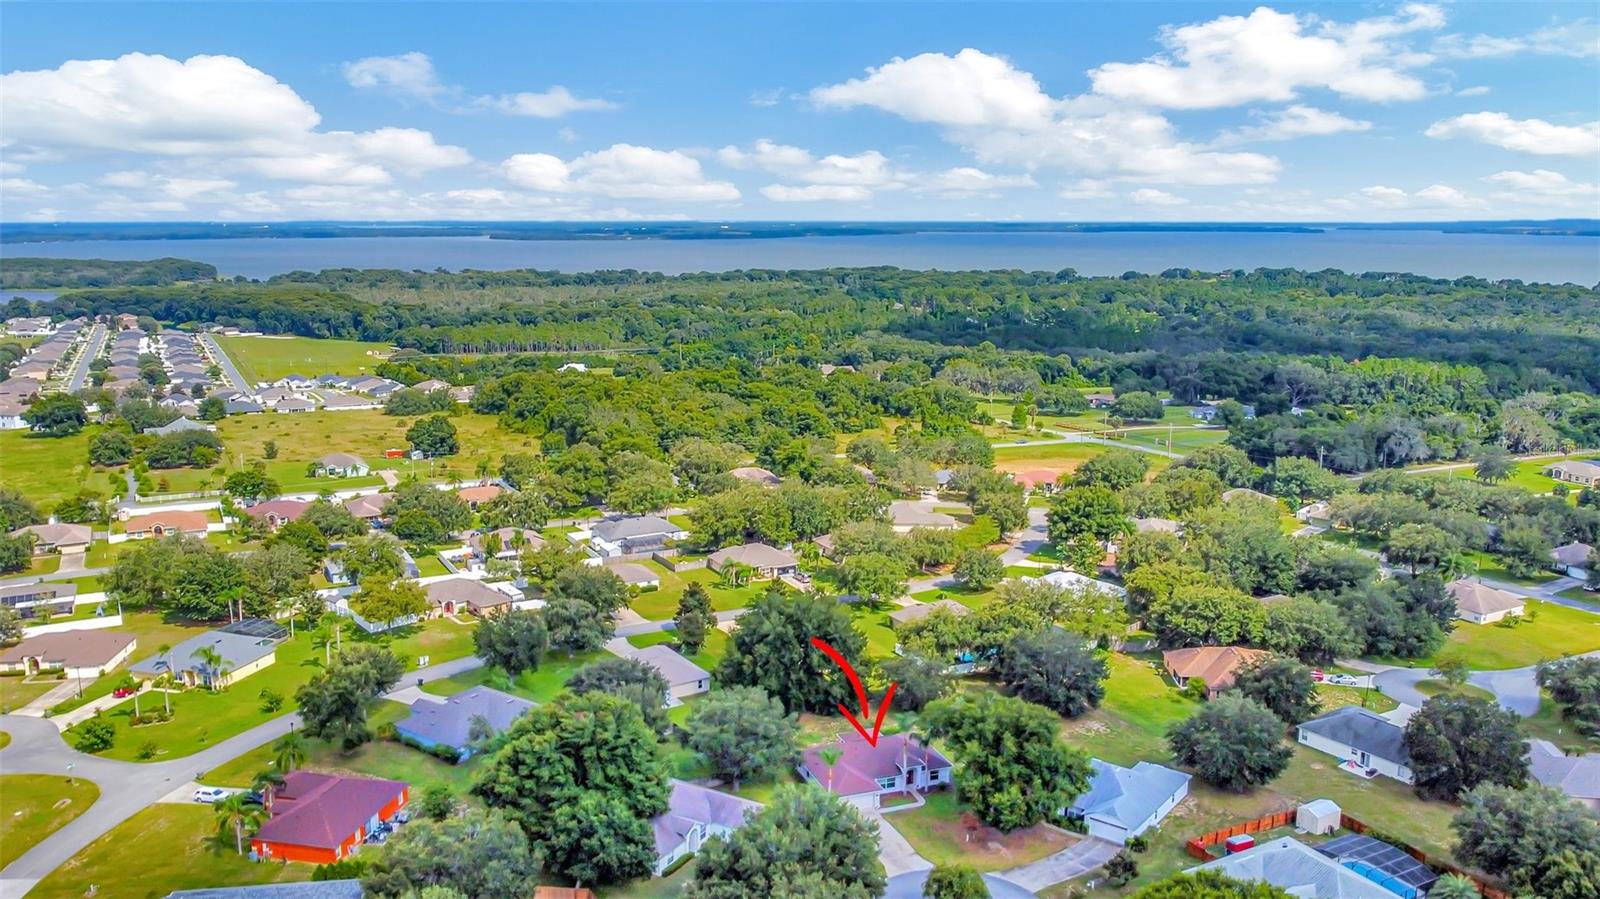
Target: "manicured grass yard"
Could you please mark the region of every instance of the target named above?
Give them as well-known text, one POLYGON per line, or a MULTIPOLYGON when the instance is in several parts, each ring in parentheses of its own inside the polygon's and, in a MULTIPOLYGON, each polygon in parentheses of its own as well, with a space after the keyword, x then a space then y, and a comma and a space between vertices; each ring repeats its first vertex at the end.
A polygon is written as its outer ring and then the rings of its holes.
POLYGON ((1600 752, 1600 739, 1585 736, 1576 732, 1562 720, 1559 706, 1553 701, 1548 692, 1544 690, 1538 712, 1532 717, 1523 719, 1523 732, 1529 737, 1543 739, 1553 743, 1569 754, 1579 754, 1600 752))
POLYGON ((0 795, 3 799, 4 814, 0 814, 0 868, 10 864, 34 846, 84 812, 98 799, 100 791, 96 785, 86 780, 54 775, 22 774, 18 775, 0 775, 0 795))
POLYGON ((19 677, 0 677, 0 709, 7 710, 19 709, 63 682, 47 674, 42 677, 23 678, 19 677))
MULTIPOLYGON (((1522 667, 1562 657, 1600 649, 1600 618, 1589 612, 1529 599, 1526 610, 1534 617, 1515 627, 1503 627, 1496 624, 1478 625, 1458 620, 1442 651, 1460 651, 1479 669, 1502 669, 1522 667)), ((1403 662, 1418 667, 1431 665, 1437 654, 1428 658, 1403 662)))
MULTIPOLYGON (((1561 461, 1594 460, 1600 456, 1592 453, 1517 462, 1513 464, 1511 476, 1500 484, 1518 487, 1534 494, 1549 494, 1559 482, 1543 474, 1543 470, 1553 464, 1561 461)), ((1469 466, 1448 471, 1451 476, 1475 479, 1474 467, 1469 466)))
POLYGON ((314 377, 326 373, 346 375, 371 374, 392 348, 388 344, 302 337, 261 337, 217 336, 218 343, 244 376, 252 382, 271 381, 292 374, 314 377))
POLYGON ((969 843, 960 816, 965 807, 957 801, 955 790, 948 789, 927 794, 924 807, 891 813, 885 817, 918 852, 934 864, 968 864, 982 871, 996 871, 1032 862, 1065 848, 1077 839, 1045 825, 1036 825, 1007 834, 985 827, 969 843))
POLYGON ((890 622, 889 614, 901 607, 886 603, 875 609, 864 603, 856 603, 847 606, 856 627, 866 638, 868 657, 882 661, 893 658, 897 638, 890 622))
POLYGON ((36 436, 26 429, 0 431, 0 482, 19 490, 42 509, 48 509, 83 489, 104 493, 107 488, 104 476, 92 476, 88 460, 88 446, 90 437, 100 429, 92 425, 75 435, 58 438, 36 436))
POLYGON ((689 583, 696 582, 705 586, 710 597, 713 611, 725 611, 749 606, 776 584, 778 589, 787 590, 779 581, 756 581, 740 587, 725 587, 718 574, 705 568, 674 572, 651 559, 640 563, 660 576, 661 584, 657 589, 642 591, 629 603, 631 609, 650 621, 664 621, 672 619, 676 614, 679 602, 689 583))
POLYGON ((191 804, 153 804, 112 829, 42 880, 28 895, 48 899, 79 899, 94 885, 102 896, 164 896, 175 890, 309 880, 314 866, 304 864, 254 863, 236 853, 234 846, 217 843, 215 816, 210 806, 191 804))
POLYGON ((1225 443, 1229 435, 1227 429, 1176 426, 1169 431, 1163 428, 1122 431, 1122 442, 1182 453, 1187 453, 1204 446, 1215 446, 1225 443))

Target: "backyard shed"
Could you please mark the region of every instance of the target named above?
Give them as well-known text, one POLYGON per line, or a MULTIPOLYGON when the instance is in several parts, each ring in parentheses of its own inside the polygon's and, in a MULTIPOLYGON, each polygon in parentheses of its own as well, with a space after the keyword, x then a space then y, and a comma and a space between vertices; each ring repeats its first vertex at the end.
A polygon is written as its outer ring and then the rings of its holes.
POLYGON ((1337 804, 1327 799, 1317 799, 1300 806, 1297 810, 1295 822, 1296 828, 1311 834, 1325 834, 1334 832, 1340 827, 1341 809, 1337 804))

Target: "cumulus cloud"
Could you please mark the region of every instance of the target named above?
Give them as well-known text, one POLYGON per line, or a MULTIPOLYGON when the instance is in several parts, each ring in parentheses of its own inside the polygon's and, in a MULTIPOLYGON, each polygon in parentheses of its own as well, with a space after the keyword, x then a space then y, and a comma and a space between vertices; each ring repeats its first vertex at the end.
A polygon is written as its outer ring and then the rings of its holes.
POLYGON ((341 68, 347 83, 356 88, 382 90, 432 103, 452 92, 440 80, 431 59, 421 52, 413 51, 395 56, 381 57, 369 57, 344 63, 341 68))
POLYGON ((1371 122, 1349 118, 1339 113, 1297 104, 1260 117, 1262 123, 1223 134, 1218 140, 1219 144, 1240 143, 1254 141, 1280 141, 1312 136, 1323 136, 1345 132, 1363 132, 1371 129, 1371 122))
POLYGON ((1600 196, 1600 184, 1573 180, 1561 173, 1544 169, 1537 169, 1531 172, 1508 170, 1486 176, 1483 180, 1500 190, 1492 195, 1497 199, 1508 202, 1530 202, 1542 205, 1585 207, 1592 215, 1596 198, 1600 196))
POLYGON ((873 107, 913 121, 942 126, 946 139, 965 148, 984 163, 1029 169, 1060 168, 1095 177, 1191 184, 1258 183, 1273 180, 1280 166, 1276 159, 1256 153, 1220 153, 1178 138, 1170 121, 1157 113, 1092 96, 1060 100, 1046 94, 1032 74, 1017 69, 1004 58, 968 48, 952 56, 934 53, 894 61, 870 70, 868 77, 813 89, 811 99, 823 107, 873 107))
POLYGON ((1409 71, 1430 61, 1430 56, 1409 50, 1395 39, 1414 32, 1439 28, 1445 23, 1443 12, 1436 6, 1414 3, 1402 7, 1397 15, 1340 23, 1259 7, 1247 16, 1223 16, 1207 22, 1166 29, 1159 38, 1168 52, 1137 63, 1108 63, 1089 71, 1094 93, 1158 107, 1189 109, 1224 107, 1253 102, 1293 100, 1301 89, 1327 89, 1349 98, 1372 101, 1416 100, 1428 92, 1423 81, 1409 71))
POLYGON ((1483 85, 1479 85, 1460 89, 1455 92, 1456 96, 1469 97, 1486 95, 1491 92, 1491 88, 1483 85))
POLYGON ((1542 28, 1521 36, 1464 35, 1456 34, 1442 36, 1432 47, 1433 52, 1441 57, 1470 59, 1497 58, 1525 54, 1561 56, 1576 58, 1592 58, 1600 55, 1600 26, 1591 20, 1582 19, 1571 22, 1542 28))
POLYGON ((760 139, 748 147, 726 146, 716 152, 717 161, 732 168, 763 171, 795 183, 769 185, 761 190, 763 196, 779 202, 852 201, 868 200, 874 192, 884 190, 906 190, 937 193, 947 196, 985 194, 1002 189, 1034 185, 1033 179, 1026 175, 997 175, 972 167, 957 167, 941 171, 925 172, 897 168, 880 151, 870 150, 855 154, 831 154, 819 157, 803 148, 760 139))
POLYGON ((1481 199, 1468 196, 1456 188, 1442 184, 1435 184, 1413 192, 1385 185, 1376 185, 1363 188, 1356 192, 1355 198, 1367 206, 1389 209, 1442 209, 1476 208, 1485 205, 1481 199))
POLYGON ((1175 206, 1188 204, 1189 200, 1155 188, 1143 188, 1131 192, 1128 197, 1136 204, 1152 206, 1175 206))
POLYGON ((680 151, 667 151, 627 144, 617 144, 607 149, 583 154, 568 162, 550 154, 534 153, 513 155, 502 164, 502 173, 513 183, 529 189, 554 193, 596 194, 619 199, 643 199, 709 202, 738 200, 740 193, 731 182, 707 180, 698 160, 680 151))
POLYGON ((472 157, 462 148, 438 144, 428 131, 388 127, 369 132, 319 131, 320 114, 291 88, 233 56, 195 56, 183 61, 135 52, 115 59, 69 61, 56 69, 15 72, 0 76, 0 130, 7 142, 37 153, 134 153, 199 160, 282 179, 334 183, 372 184, 390 181, 392 170, 410 175, 467 163, 472 157))
POLYGON ((556 85, 543 92, 524 92, 479 98, 474 101, 475 105, 489 108, 511 115, 541 118, 559 118, 576 111, 608 110, 617 109, 617 104, 598 98, 583 98, 576 96, 565 86, 556 85))
POLYGON ((801 185, 769 184, 761 188, 760 193, 768 199, 778 202, 814 202, 823 201, 846 202, 858 202, 868 200, 872 197, 873 193, 870 189, 856 185, 811 184, 801 185))
POLYGON ((1519 120, 1500 112, 1478 112, 1459 116, 1434 123, 1425 132, 1426 136, 1442 139, 1462 137, 1511 150, 1539 155, 1559 155, 1586 156, 1600 153, 1600 121, 1571 125, 1559 125, 1535 118, 1519 120))

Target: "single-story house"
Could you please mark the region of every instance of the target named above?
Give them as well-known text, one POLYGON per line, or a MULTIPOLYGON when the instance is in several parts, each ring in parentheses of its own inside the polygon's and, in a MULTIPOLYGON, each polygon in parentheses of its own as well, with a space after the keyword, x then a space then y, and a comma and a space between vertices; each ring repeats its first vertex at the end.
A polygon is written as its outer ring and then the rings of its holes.
POLYGON ((427 596, 432 605, 443 614, 453 615, 466 610, 481 617, 508 609, 513 601, 512 597, 471 578, 455 577, 433 582, 426 587, 427 596))
POLYGON ((224 399, 224 410, 227 415, 258 413, 263 412, 265 408, 261 403, 244 396, 235 396, 224 399))
POLYGON ((441 745, 448 746, 458 751, 463 761, 472 754, 471 737, 474 721, 481 717, 496 734, 504 732, 523 714, 534 707, 535 703, 485 686, 477 686, 456 695, 439 699, 421 698, 412 702, 410 715, 394 725, 399 736, 426 749, 441 745))
POLYGON ((1156 826, 1187 796, 1190 775, 1161 765, 1140 761, 1130 769, 1092 757, 1093 772, 1089 790, 1074 801, 1067 814, 1083 821, 1088 835, 1122 844, 1156 826))
POLYGON ((1569 460, 1556 463, 1546 467, 1543 472, 1553 479, 1566 483, 1591 488, 1600 488, 1600 463, 1582 460, 1569 460))
POLYGON ((667 681, 668 689, 664 701, 669 705, 677 705, 679 700, 710 690, 711 674, 666 644, 656 644, 636 651, 630 657, 654 668, 667 681))
POLYGON ((283 525, 301 517, 310 504, 308 501, 288 499, 272 499, 247 508, 245 512, 251 519, 273 531, 277 530, 283 525))
POLYGON ((384 516, 386 507, 395 494, 388 492, 382 492, 374 494, 354 496, 344 501, 344 506, 353 516, 366 522, 370 525, 376 525, 384 516))
POLYGON ((29 584, 14 584, 0 587, 0 607, 13 609, 20 618, 27 619, 35 617, 43 606, 48 608, 51 615, 67 615, 74 611, 78 589, 76 585, 69 582, 41 582, 29 584))
MULTIPOLYGON (((1214 421, 1219 410, 1220 401, 1205 401, 1202 405, 1192 408, 1189 415, 1193 418, 1209 423, 1214 421)), ((1241 404, 1245 419, 1254 419, 1256 415, 1255 406, 1247 404, 1241 404)))
POLYGON ((669 542, 686 539, 689 533, 683 528, 660 517, 647 515, 605 519, 595 524, 587 531, 576 531, 569 535, 569 540, 580 542, 587 537, 591 552, 602 558, 651 553, 665 549, 669 542))
POLYGON ((965 605, 950 599, 940 599, 933 602, 922 602, 898 608, 889 614, 891 625, 896 628, 927 617, 936 610, 943 609, 958 617, 964 617, 972 611, 965 605))
POLYGON ((146 428, 143 433, 161 436, 189 431, 215 431, 215 426, 185 417, 180 417, 164 425, 146 428))
POLYGON ((780 477, 765 468, 750 466, 733 468, 729 474, 738 480, 763 486, 778 486, 781 482, 780 477))
POLYGON ((0 653, 0 671, 22 671, 26 676, 43 671, 63 670, 68 678, 96 678, 120 664, 135 650, 137 642, 133 635, 109 630, 76 630, 42 634, 28 638, 0 653))
POLYGON ((1409 753, 1405 744, 1404 727, 1385 717, 1368 710, 1353 706, 1345 706, 1300 724, 1297 728, 1297 742, 1341 760, 1341 766, 1364 776, 1373 771, 1409 785, 1415 778, 1409 766, 1409 753))
POLYGON ((439 379, 429 379, 416 383, 409 388, 424 393, 431 393, 438 390, 448 390, 451 386, 449 383, 439 379))
POLYGON ((1012 474, 1012 480, 1029 492, 1053 493, 1057 488, 1057 482, 1061 476, 1060 472, 1050 469, 1032 469, 1012 474))
POLYGON ((332 477, 359 477, 366 476, 370 470, 367 462, 359 456, 353 454, 341 452, 335 452, 324 455, 317 460, 317 469, 321 475, 332 477))
POLYGON ((1213 698, 1233 686, 1238 671, 1271 655, 1265 651, 1234 646, 1209 646, 1163 651, 1163 662, 1168 674, 1177 686, 1185 688, 1191 678, 1198 678, 1206 684, 1208 698, 1213 698))
POLYGON ((1223 492, 1222 499, 1224 503, 1230 503, 1242 499, 1249 499, 1254 501, 1271 503, 1277 505, 1279 500, 1271 495, 1248 488, 1234 488, 1223 492))
POLYGON ((1592 753, 1572 756, 1567 755, 1558 747, 1546 740, 1528 740, 1530 766, 1529 771, 1532 779, 1543 785, 1555 788, 1594 811, 1600 811, 1600 755, 1592 753))
POLYGON ((405 387, 400 382, 377 376, 364 376, 349 383, 349 389, 381 398, 385 397, 405 387))
POLYGON ((617 562, 602 566, 623 581, 626 585, 643 590, 647 589, 660 588, 660 576, 657 572, 645 565, 625 562, 617 562))
POLYGON ((1594 552, 1594 547, 1585 543, 1574 541, 1565 545, 1553 549, 1550 554, 1553 569, 1577 578, 1587 578, 1589 571, 1589 560, 1594 552))
POLYGON ((1295 512, 1296 519, 1308 525, 1327 528, 1333 525, 1331 502, 1324 500, 1311 503, 1302 507, 1295 512))
POLYGON ((1446 584, 1446 591, 1455 599, 1458 618, 1480 625, 1497 622, 1510 615, 1522 616, 1525 611, 1525 598, 1504 590, 1498 589, 1470 579, 1462 578, 1446 584))
POLYGON ((958 528, 961 524, 954 516, 935 511, 924 503, 902 500, 891 503, 888 511, 891 523, 895 531, 903 533, 916 528, 925 528, 947 530, 958 528))
POLYGON ((1179 537, 1183 534, 1184 528, 1181 522, 1171 519, 1156 517, 1134 518, 1135 531, 1141 533, 1169 533, 1179 537))
POLYGON ((957 476, 953 470, 946 468, 939 468, 934 471, 933 475, 936 487, 940 489, 948 488, 957 476))
POLYGON ((27 409, 27 405, 19 398, 9 395, 0 395, 0 430, 21 430, 30 426, 23 416, 27 409))
POLYGON ((501 559, 513 559, 518 557, 522 550, 536 551, 544 547, 546 540, 535 530, 506 527, 472 535, 468 540, 468 544, 477 558, 486 559, 486 547, 498 541, 498 549, 493 557, 501 559))
POLYGON ((812 543, 817 547, 820 554, 825 558, 834 559, 835 547, 834 537, 830 534, 824 534, 816 536, 812 539, 812 543))
POLYGON ((316 381, 309 377, 297 374, 289 374, 272 382, 273 386, 293 390, 300 390, 309 389, 316 386, 316 381))
POLYGON ((269 818, 251 839, 251 851, 259 858, 325 864, 350 856, 381 821, 390 820, 409 800, 409 785, 400 781, 339 776, 298 770, 285 773, 283 786, 275 791, 269 818))
POLYGON ((198 511, 172 510, 133 516, 127 519, 124 525, 124 530, 130 539, 158 538, 184 534, 203 537, 207 532, 209 522, 206 513, 198 511))
POLYGON ((1083 396, 1090 407, 1096 409, 1109 407, 1115 403, 1115 398, 1114 394, 1108 393, 1088 393, 1083 396))
POLYGON ((1264 882, 1278 887, 1301 899, 1396 899, 1399 895, 1291 837, 1281 837, 1188 869, 1184 873, 1216 871, 1231 879, 1248 882, 1264 882))
POLYGON ((1075 591, 1086 591, 1093 590, 1121 597, 1126 597, 1126 589, 1118 585, 1086 576, 1073 571, 1063 569, 1051 572, 1038 578, 1024 577, 1024 581, 1045 583, 1060 589, 1075 591))
POLYGON ((471 509, 475 511, 483 504, 495 499, 505 492, 504 488, 494 484, 483 484, 462 488, 457 491, 457 497, 471 509))
POLYGON ((347 393, 338 390, 328 389, 317 390, 316 396, 321 400, 324 411, 348 411, 383 408, 383 404, 378 398, 347 393))
POLYGON ((709 569, 720 572, 729 565, 739 565, 753 570, 756 579, 770 579, 794 574, 798 567, 798 559, 791 551, 760 543, 749 543, 739 546, 725 548, 711 554, 707 562, 709 569))
POLYGON ((35 553, 57 552, 62 553, 81 553, 86 551, 92 542, 92 530, 90 526, 79 524, 53 523, 28 525, 11 532, 10 536, 14 538, 30 533, 35 539, 33 549, 35 553))
POLYGON ((151 679, 170 674, 187 686, 227 687, 275 663, 276 641, 269 638, 212 630, 180 642, 167 652, 148 657, 129 668, 131 674, 151 679), (197 655, 206 648, 215 651, 222 660, 215 668, 197 655))
POLYGON ((842 734, 836 743, 823 743, 805 748, 797 768, 803 779, 818 784, 862 809, 877 809, 883 794, 950 786, 953 782, 953 767, 949 760, 936 750, 923 745, 905 733, 880 736, 875 747, 857 734, 842 734), (822 750, 830 748, 840 751, 838 761, 830 768, 821 755, 822 750))
POLYGON ((703 844, 712 837, 726 838, 762 808, 761 804, 710 788, 672 779, 668 811, 651 819, 656 853, 654 872, 659 877, 678 859, 699 851, 703 844))
POLYGON ((315 411, 317 407, 314 401, 300 397, 290 397, 281 400, 272 405, 274 411, 280 413, 302 413, 315 411))

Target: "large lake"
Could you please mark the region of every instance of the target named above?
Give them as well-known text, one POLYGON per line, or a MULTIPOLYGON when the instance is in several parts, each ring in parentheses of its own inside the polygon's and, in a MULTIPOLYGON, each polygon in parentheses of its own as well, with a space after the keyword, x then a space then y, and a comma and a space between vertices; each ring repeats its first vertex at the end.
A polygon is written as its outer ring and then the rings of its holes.
POLYGON ((1117 275, 1129 271, 1154 272, 1181 267, 1210 271, 1261 268, 1403 272, 1445 278, 1469 276, 1590 285, 1600 284, 1600 238, 1471 234, 1418 231, 1333 230, 1316 233, 1187 232, 1029 233, 934 233, 743 240, 496 240, 480 237, 269 238, 170 240, 85 241, 0 244, 0 258, 27 256, 121 259, 184 258, 214 264, 222 274, 261 278, 290 271, 345 267, 433 270, 533 268, 569 272, 630 268, 671 274, 753 268, 794 269, 889 265, 913 269, 970 270, 1012 269, 1053 271, 1069 267, 1087 275, 1117 275))

